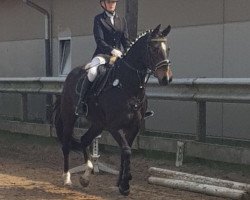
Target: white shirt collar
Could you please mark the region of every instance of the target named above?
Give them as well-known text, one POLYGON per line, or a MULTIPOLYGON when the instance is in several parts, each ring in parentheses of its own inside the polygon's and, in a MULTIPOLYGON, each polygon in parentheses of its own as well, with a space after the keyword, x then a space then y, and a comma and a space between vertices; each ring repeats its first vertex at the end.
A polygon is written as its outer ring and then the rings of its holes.
POLYGON ((115 12, 114 11, 113 15, 106 11, 104 12, 106 13, 108 17, 113 18, 115 16, 115 12))
POLYGON ((113 26, 114 24, 114 19, 115 13, 114 11, 113 15, 105 11, 105 12, 110 19, 112 24, 113 26))

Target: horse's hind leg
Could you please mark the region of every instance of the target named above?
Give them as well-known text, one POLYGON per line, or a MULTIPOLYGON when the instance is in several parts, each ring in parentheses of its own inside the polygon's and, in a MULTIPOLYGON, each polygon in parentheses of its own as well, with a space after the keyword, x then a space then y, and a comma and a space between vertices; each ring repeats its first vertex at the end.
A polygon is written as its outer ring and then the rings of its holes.
POLYGON ((70 176, 71 176, 69 170, 69 159, 70 145, 72 133, 73 133, 74 123, 72 124, 64 124, 63 133, 62 144, 62 148, 64 159, 64 170, 63 175, 64 185, 72 185, 71 179, 70 176))
POLYGON ((68 171, 69 167, 69 141, 68 137, 65 137, 65 135, 68 131, 67 132, 67 127, 65 130, 64 125, 64 124, 60 114, 60 110, 58 109, 55 116, 55 123, 56 133, 58 138, 62 145, 62 149, 64 158, 64 171, 62 177, 63 177, 64 185, 72 185, 72 183, 70 177, 70 172, 68 171))
POLYGON ((96 137, 101 134, 101 133, 103 129, 102 127, 96 125, 92 125, 85 134, 81 137, 81 141, 84 157, 85 163, 86 165, 86 169, 84 173, 80 178, 80 182, 83 187, 84 187, 88 186, 89 182, 89 176, 93 169, 93 165, 89 158, 88 146, 91 144, 95 137, 96 137))

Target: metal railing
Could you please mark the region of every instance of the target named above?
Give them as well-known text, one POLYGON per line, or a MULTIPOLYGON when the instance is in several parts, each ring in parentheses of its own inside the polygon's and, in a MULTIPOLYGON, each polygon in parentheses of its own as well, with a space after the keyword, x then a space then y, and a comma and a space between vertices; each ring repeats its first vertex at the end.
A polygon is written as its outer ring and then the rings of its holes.
MULTIPOLYGON (((156 79, 150 79, 147 88, 147 95, 149 99, 168 100, 189 101, 193 101, 197 102, 196 140, 198 141, 205 142, 206 138, 206 102, 217 102, 240 103, 250 103, 250 79, 228 78, 197 78, 191 79, 175 79, 169 86, 159 86, 156 79)), ((65 77, 33 77, 29 78, 0 78, 0 93, 20 93, 22 96, 22 118, 23 120, 27 119, 27 94, 31 93, 36 94, 54 94, 58 95, 62 92, 63 84, 65 80, 65 77)))
MULTIPOLYGON (((206 137, 206 106, 207 102, 219 102, 242 103, 250 103, 250 79, 217 79, 200 78, 196 79, 175 79, 171 85, 160 87, 155 79, 151 79, 148 84, 147 93, 149 99, 186 101, 192 101, 197 102, 197 118, 196 141, 179 139, 185 142, 185 155, 199 158, 233 163, 250 165, 250 149, 245 147, 221 145, 209 143, 205 143, 206 137)), ((52 77, 48 78, 43 77, 31 78, 0 78, 0 93, 19 93, 22 97, 22 121, 0 120, 0 124, 1 130, 6 130, 12 132, 24 133, 29 134, 45 136, 55 136, 53 131, 48 124, 27 123, 27 94, 50 94, 59 95, 61 94, 65 77, 52 77)), ((141 134, 136 138, 137 142, 134 142, 133 148, 137 149, 158 151, 176 153, 178 140, 174 139, 155 136, 149 136, 141 134)), ((114 146, 116 144, 112 137, 104 132, 100 142, 101 144, 114 146)), ((75 135, 81 135, 84 130, 75 128, 75 135)))

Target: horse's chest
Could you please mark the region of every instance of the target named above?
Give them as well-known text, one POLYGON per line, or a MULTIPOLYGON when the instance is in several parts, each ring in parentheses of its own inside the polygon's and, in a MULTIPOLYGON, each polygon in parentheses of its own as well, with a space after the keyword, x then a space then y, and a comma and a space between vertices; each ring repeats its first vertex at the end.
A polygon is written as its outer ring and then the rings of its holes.
POLYGON ((130 111, 139 111, 143 105, 143 102, 145 101, 135 98, 131 99, 128 103, 128 107, 130 111))

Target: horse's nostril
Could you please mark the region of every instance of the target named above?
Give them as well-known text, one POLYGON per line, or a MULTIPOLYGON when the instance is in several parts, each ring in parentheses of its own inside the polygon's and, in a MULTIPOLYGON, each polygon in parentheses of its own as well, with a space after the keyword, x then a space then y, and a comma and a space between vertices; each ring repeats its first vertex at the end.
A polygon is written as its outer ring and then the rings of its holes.
POLYGON ((172 75, 169 79, 168 83, 169 81, 169 83, 172 82, 173 78, 172 75))
POLYGON ((163 85, 164 86, 168 84, 169 82, 168 77, 163 77, 161 81, 160 80, 160 85, 163 85))

